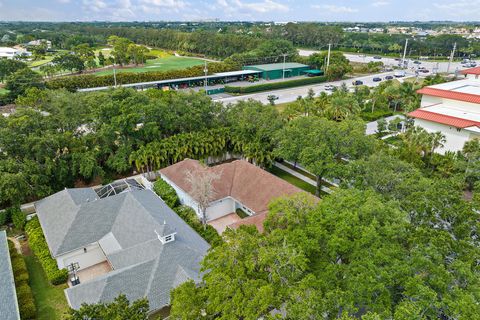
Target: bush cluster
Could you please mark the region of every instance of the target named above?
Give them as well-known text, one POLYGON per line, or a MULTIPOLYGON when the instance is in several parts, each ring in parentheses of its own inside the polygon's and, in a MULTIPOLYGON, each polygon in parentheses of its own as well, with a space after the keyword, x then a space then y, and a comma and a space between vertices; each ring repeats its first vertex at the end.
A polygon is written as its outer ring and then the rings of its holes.
POLYGON ((33 296, 32 291, 28 283, 29 279, 29 275, 27 269, 25 261, 23 258, 16 250, 13 243, 9 239, 8 243, 14 277, 16 289, 17 298, 19 307, 20 314, 22 319, 34 319, 36 315, 36 309, 33 296))
POLYGON ((384 110, 378 109, 373 112, 367 111, 361 113, 360 116, 363 120, 369 122, 377 120, 381 118, 391 116, 393 115, 393 111, 389 110, 384 110))
POLYGON ((160 178, 154 184, 154 190, 164 201, 167 205, 171 208, 191 227, 207 241, 210 245, 215 246, 222 243, 223 241, 221 237, 213 227, 209 225, 203 226, 194 210, 190 207, 181 205, 177 194, 173 187, 172 187, 166 182, 160 178))
POLYGON ((22 230, 24 229, 26 222, 26 216, 24 212, 23 213, 19 207, 12 207, 11 209, 10 207, 10 212, 12 221, 15 227, 16 228, 22 230))
POLYGON ((319 76, 315 77, 308 77, 304 78, 285 81, 268 83, 250 86, 242 87, 229 86, 225 86, 225 92, 230 93, 237 93, 241 94, 258 92, 279 89, 295 87, 305 85, 325 82, 328 79, 324 76, 319 76))
POLYGON ((66 282, 68 278, 68 271, 65 269, 59 269, 55 260, 51 257, 49 249, 44 236, 37 216, 27 223, 25 230, 28 235, 30 247, 38 258, 43 267, 43 268, 47 275, 48 280, 54 285, 62 284, 66 282))
MULTIPOLYGON (((200 65, 180 70, 175 70, 159 72, 152 72, 132 73, 128 72, 120 73, 116 75, 117 84, 125 84, 145 82, 164 80, 170 79, 183 78, 200 76, 204 75, 204 66, 200 65)), ((55 78, 46 82, 47 88, 52 89, 66 88, 67 90, 74 91, 81 88, 90 88, 108 86, 114 86, 114 80, 112 75, 107 75, 99 76, 91 74, 89 75, 83 75, 55 78)), ((210 73, 213 73, 231 71, 236 69, 235 65, 223 63, 208 63, 208 69, 210 73)))

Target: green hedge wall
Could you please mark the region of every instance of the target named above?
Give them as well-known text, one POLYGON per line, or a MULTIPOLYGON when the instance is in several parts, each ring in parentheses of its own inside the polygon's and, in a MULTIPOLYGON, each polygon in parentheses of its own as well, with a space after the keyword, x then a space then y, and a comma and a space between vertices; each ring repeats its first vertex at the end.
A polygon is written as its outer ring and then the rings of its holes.
POLYGON ((279 89, 295 87, 305 85, 326 82, 327 78, 323 76, 319 76, 317 77, 307 77, 299 79, 278 82, 274 82, 256 85, 243 87, 225 86, 225 92, 230 93, 237 93, 241 94, 258 92, 279 89))
MULTIPOLYGON (((200 76, 204 75, 204 66, 199 65, 180 70, 175 70, 160 72, 150 72, 136 73, 124 72, 116 74, 117 84, 125 84, 163 80, 181 78, 200 76)), ((108 86, 114 86, 114 80, 112 75, 97 76, 92 74, 85 75, 71 76, 56 78, 49 80, 46 83, 47 88, 54 89, 66 88, 67 90, 74 91, 83 88, 90 88, 108 86)), ((209 63, 208 66, 209 73, 214 73, 230 71, 239 69, 234 65, 223 63, 209 63)))
POLYGON ((161 197, 166 204, 171 208, 174 208, 180 205, 180 201, 178 197, 174 188, 172 187, 166 182, 161 178, 159 178, 154 184, 154 190, 157 195, 161 197))
POLYGON ((48 280, 54 285, 62 284, 66 282, 68 278, 68 273, 66 269, 59 270, 56 261, 52 258, 41 227, 37 216, 27 223, 25 230, 28 235, 30 247, 38 258, 44 269, 47 275, 48 280))
POLYGON ((19 308, 20 314, 22 319, 34 319, 36 315, 36 309, 33 296, 32 291, 28 283, 29 279, 29 275, 27 270, 25 261, 21 255, 17 252, 12 242, 9 240, 8 242, 13 271, 17 297, 19 308))

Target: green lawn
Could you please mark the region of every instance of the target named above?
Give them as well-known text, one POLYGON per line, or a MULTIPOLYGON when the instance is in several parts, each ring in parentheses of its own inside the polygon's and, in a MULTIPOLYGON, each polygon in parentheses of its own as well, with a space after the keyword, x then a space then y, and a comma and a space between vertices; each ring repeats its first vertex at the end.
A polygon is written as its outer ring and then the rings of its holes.
MULTIPOLYGON (((204 64, 204 61, 200 59, 194 58, 179 57, 173 56, 168 56, 168 57, 153 59, 155 60, 148 60, 144 66, 135 67, 123 69, 117 69, 117 72, 131 72, 138 73, 154 71, 166 71, 183 69, 194 66, 204 64)), ((109 70, 100 71, 94 74, 96 75, 112 75, 114 70, 109 70)))
POLYGON ((32 68, 37 67, 38 67, 47 63, 53 60, 54 56, 45 56, 45 59, 32 61, 28 62, 28 66, 32 68))
POLYGON ((315 194, 316 188, 316 187, 282 170, 274 166, 272 166, 268 171, 274 175, 296 186, 301 189, 310 193, 315 194))
POLYGON ((9 91, 3 88, 0 88, 0 95, 4 95, 8 93, 9 91))
POLYGON ((35 303, 37 310, 37 320, 50 320, 65 319, 69 309, 63 289, 67 288, 67 284, 56 286, 50 284, 42 267, 36 256, 32 253, 31 255, 25 257, 27 267, 30 279, 30 284, 34 297, 35 303))

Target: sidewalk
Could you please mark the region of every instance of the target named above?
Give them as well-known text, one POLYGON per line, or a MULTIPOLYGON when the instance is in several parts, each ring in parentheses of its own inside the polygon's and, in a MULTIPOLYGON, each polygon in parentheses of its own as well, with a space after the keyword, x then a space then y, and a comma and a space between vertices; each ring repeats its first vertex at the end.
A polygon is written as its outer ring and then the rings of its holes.
MULTIPOLYGON (((316 181, 307 177, 277 162, 275 162, 275 166, 280 169, 287 172, 288 173, 316 187, 317 185, 316 181)), ((333 191, 330 189, 324 186, 321 186, 321 190, 326 193, 331 194, 333 191)))

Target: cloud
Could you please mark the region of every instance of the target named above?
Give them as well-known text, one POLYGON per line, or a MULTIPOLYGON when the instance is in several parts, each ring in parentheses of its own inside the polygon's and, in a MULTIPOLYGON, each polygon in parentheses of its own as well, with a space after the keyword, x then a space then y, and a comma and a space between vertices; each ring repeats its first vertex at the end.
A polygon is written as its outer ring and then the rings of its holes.
POLYGON ((253 13, 266 13, 274 11, 281 12, 289 12, 289 7, 281 3, 270 0, 266 0, 254 2, 245 2, 238 0, 217 0, 217 5, 223 10, 230 14, 233 13, 238 12, 250 14, 253 13))
POLYGON ((380 1, 373 2, 371 5, 374 7, 380 7, 389 5, 391 3, 388 1, 384 1, 380 0, 380 1))
POLYGON ((184 1, 180 0, 143 0, 139 1, 143 4, 143 8, 148 10, 148 6, 152 6, 158 8, 177 11, 186 7, 187 4, 184 1))
POLYGON ((354 13, 358 12, 358 9, 350 7, 345 6, 327 5, 312 5, 311 7, 314 9, 325 10, 330 12, 331 13, 354 13))
POLYGON ((59 3, 64 4, 70 3, 70 0, 55 0, 59 3))
POLYGON ((480 0, 457 0, 456 2, 436 3, 433 4, 434 7, 448 14, 448 15, 456 17, 457 19, 461 19, 465 17, 471 17, 480 15, 480 0))

